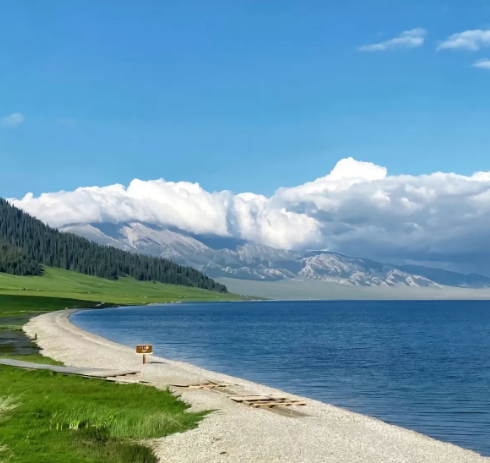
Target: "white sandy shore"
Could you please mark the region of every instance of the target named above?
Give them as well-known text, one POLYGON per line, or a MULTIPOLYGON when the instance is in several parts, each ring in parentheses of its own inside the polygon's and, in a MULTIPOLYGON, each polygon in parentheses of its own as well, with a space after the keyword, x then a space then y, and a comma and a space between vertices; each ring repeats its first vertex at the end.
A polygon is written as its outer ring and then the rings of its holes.
MULTIPOLYGON (((182 399, 192 405, 191 410, 217 410, 202 421, 198 429, 156 440, 155 445, 156 452, 162 462, 169 463, 341 463, 383 463, 387 462, 406 463, 489 463, 490 459, 456 446, 438 441, 412 431, 386 424, 378 420, 306 398, 307 406, 296 408, 308 416, 297 418, 281 416, 266 410, 254 409, 234 403, 223 394, 200 390, 182 392, 182 399)), ((81 330, 70 323, 68 318, 72 311, 45 314, 32 319, 24 329, 31 336, 37 334, 38 342, 44 354, 71 366, 125 369, 140 369, 143 379, 153 382, 163 388, 170 384, 191 383, 207 380, 228 383, 232 390, 240 394, 286 394, 259 384, 205 370, 189 364, 153 357, 148 365, 141 365, 141 358, 135 355, 133 349, 109 341, 81 330)))

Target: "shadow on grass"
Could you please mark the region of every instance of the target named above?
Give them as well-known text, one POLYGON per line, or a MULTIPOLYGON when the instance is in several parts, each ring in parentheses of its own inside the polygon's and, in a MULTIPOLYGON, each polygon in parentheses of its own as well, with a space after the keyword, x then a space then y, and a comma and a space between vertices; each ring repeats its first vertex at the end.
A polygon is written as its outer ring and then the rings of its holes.
POLYGON ((114 463, 157 463, 158 460, 151 448, 138 443, 120 441, 110 437, 110 433, 108 429, 98 429, 94 427, 86 427, 74 433, 74 445, 78 447, 78 451, 82 454, 85 453, 92 457, 101 458, 99 460, 114 463))

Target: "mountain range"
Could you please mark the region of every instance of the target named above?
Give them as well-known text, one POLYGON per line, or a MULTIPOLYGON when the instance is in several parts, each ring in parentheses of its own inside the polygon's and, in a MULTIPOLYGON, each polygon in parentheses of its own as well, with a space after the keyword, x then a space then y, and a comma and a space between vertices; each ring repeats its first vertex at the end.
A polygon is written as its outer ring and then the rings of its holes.
POLYGON ((324 251, 294 251, 274 248, 225 237, 193 235, 181 230, 136 222, 117 224, 102 223, 92 224, 72 224, 64 226, 59 230, 81 236, 99 244, 106 245, 133 252, 165 258, 182 265, 189 266, 201 271, 212 278, 226 278, 261 281, 277 281, 289 279, 316 280, 350 286, 379 287, 434 287, 451 286, 467 288, 490 288, 490 277, 474 274, 467 275, 435 268, 412 265, 395 265, 324 251))

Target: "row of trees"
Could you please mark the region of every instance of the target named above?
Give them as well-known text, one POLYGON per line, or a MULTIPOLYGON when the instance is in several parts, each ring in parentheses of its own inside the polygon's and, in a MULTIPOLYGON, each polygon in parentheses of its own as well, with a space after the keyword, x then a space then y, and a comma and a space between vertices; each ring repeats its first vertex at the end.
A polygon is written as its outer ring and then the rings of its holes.
POLYGON ((29 259, 21 249, 4 242, 0 241, 0 273, 7 273, 15 275, 42 275, 42 266, 29 259))
POLYGON ((152 281, 196 287, 226 293, 226 287, 218 283, 195 269, 178 265, 166 259, 156 258, 136 254, 110 247, 97 245, 85 239, 72 234, 59 232, 11 205, 0 197, 0 241, 3 245, 0 252, 5 257, 0 257, 0 262, 5 262, 0 267, 0 271, 23 275, 38 275, 42 270, 39 264, 68 270, 109 279, 116 279, 121 276, 130 276, 139 280, 152 281))

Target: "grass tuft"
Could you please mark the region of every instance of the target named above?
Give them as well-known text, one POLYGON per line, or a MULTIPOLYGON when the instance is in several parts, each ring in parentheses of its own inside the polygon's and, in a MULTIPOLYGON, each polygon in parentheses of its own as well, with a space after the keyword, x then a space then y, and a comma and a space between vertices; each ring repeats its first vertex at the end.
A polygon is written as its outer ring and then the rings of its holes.
POLYGON ((10 463, 12 460, 12 456, 11 452, 9 452, 7 447, 3 445, 0 444, 0 463, 10 463))
POLYGON ((0 420, 5 419, 6 415, 15 409, 18 405, 16 401, 11 397, 0 397, 0 420))
POLYGON ((158 437, 186 429, 186 423, 182 420, 169 413, 162 411, 142 415, 138 410, 122 408, 117 410, 103 406, 88 406, 54 412, 50 419, 50 428, 58 430, 66 430, 79 431, 91 429, 107 433, 108 437, 120 439, 141 439, 158 437))
MULTIPOLYGON (((0 397, 0 421, 3 421, 7 419, 10 412, 17 408, 18 404, 12 397, 0 397)), ((6 445, 3 445, 0 441, 0 463, 7 463, 11 461, 12 457, 11 453, 6 445)))

